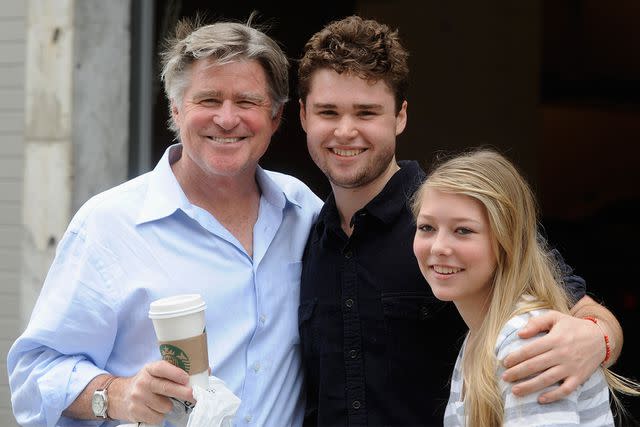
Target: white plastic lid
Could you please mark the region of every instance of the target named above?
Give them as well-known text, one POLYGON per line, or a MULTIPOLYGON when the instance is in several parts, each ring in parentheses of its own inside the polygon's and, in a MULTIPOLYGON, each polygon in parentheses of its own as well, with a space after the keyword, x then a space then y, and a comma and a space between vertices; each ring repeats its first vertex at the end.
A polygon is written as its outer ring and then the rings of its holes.
POLYGON ((200 294, 183 294, 164 298, 153 301, 150 305, 149 314, 149 318, 154 319, 163 319, 196 313, 202 311, 206 308, 206 304, 200 294))

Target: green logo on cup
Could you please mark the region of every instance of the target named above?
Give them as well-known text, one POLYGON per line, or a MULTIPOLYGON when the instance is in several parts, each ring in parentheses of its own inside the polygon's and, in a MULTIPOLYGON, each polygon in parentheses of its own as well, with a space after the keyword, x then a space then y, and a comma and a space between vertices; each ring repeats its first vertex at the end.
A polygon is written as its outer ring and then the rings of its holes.
POLYGON ((185 352, 179 348, 175 346, 168 344, 161 344, 159 349, 163 360, 167 361, 172 364, 182 369, 187 372, 190 372, 191 361, 185 352))

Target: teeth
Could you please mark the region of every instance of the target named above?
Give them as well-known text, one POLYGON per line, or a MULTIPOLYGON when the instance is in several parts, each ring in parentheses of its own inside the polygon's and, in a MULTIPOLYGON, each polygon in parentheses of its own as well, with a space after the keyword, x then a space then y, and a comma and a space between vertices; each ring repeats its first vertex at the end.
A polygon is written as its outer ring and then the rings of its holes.
POLYGON ((455 268, 444 266, 434 265, 433 268, 437 273, 442 274, 451 274, 456 273, 462 270, 461 268, 455 268))
POLYGON ((209 136, 208 138, 213 141, 219 143, 224 144, 237 142, 241 140, 243 138, 237 137, 213 137, 209 136))
POLYGON ((348 157, 355 156, 365 151, 364 149, 350 150, 346 150, 335 148, 331 150, 336 154, 340 156, 348 157))

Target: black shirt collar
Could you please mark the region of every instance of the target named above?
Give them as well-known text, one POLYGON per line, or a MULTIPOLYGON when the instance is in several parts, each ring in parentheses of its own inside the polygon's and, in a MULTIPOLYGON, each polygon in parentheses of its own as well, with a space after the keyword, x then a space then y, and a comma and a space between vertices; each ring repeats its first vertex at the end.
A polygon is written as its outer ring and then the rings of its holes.
MULTIPOLYGON (((357 212, 356 215, 364 211, 368 214, 378 219, 385 224, 390 224, 405 207, 408 201, 425 178, 425 174, 416 161, 398 161, 400 168, 391 178, 380 193, 373 198, 368 204, 357 212)), ((340 229, 340 220, 333 191, 328 197, 318 217, 317 226, 325 227, 328 229, 340 229)))

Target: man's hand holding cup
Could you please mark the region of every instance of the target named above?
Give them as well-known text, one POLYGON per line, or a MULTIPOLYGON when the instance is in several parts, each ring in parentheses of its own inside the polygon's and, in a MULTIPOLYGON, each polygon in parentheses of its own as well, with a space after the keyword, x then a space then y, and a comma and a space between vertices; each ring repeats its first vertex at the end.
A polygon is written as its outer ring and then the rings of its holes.
POLYGON ((192 392, 192 388, 189 384, 189 375, 183 370, 163 360, 152 362, 144 366, 135 376, 126 378, 117 378, 110 387, 109 417, 116 419, 125 420, 161 425, 165 417, 173 408, 173 404, 170 398, 195 403, 192 392))

